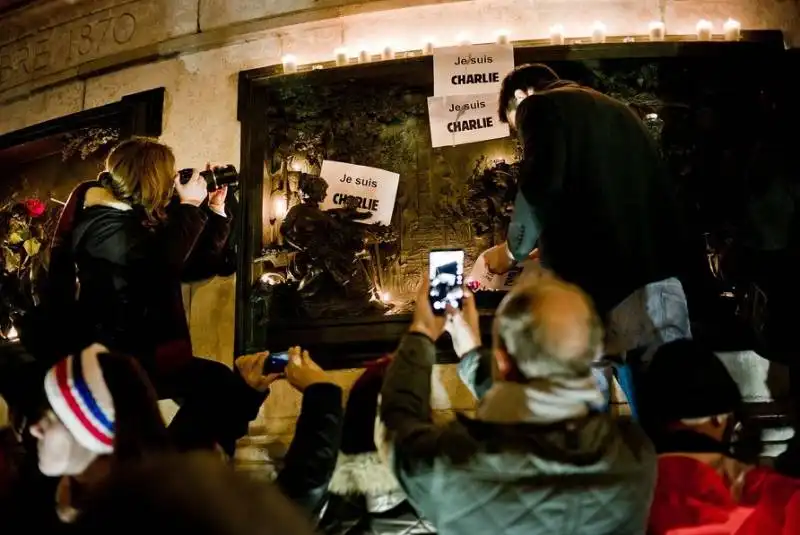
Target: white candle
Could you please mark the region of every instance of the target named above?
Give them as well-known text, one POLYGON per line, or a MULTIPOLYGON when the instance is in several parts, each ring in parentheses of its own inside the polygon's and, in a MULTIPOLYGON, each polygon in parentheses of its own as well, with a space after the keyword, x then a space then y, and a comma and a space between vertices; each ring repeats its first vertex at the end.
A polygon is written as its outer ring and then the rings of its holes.
POLYGON ((6 339, 11 342, 15 342, 19 340, 19 336, 17 331, 15 327, 12 325, 9 329, 6 334, 6 339))
POLYGON ((425 39, 423 43, 423 54, 426 55, 432 55, 433 53, 434 44, 432 39, 425 39))
POLYGON ((559 24, 551 27, 550 30, 550 45, 564 45, 565 41, 564 32, 564 27, 559 24))
POLYGON ((362 48, 359 53, 358 56, 358 62, 361 63, 367 63, 371 61, 371 55, 369 51, 365 48, 362 48))
POLYGON ((726 41, 736 41, 740 40, 741 36, 741 24, 737 21, 733 19, 728 19, 724 24, 724 37, 726 41))
POLYGON ((386 46, 383 50, 382 55, 382 59, 385 60, 391 60, 395 58, 395 53, 392 47, 390 46, 386 46))
POLYGON ((597 21, 593 23, 592 30, 591 38, 593 43, 604 43, 606 39, 606 26, 601 22, 597 21))
POLYGON ((288 74, 289 73, 293 73, 297 72, 297 61, 295 56, 291 55, 285 55, 282 59, 283 68, 283 72, 288 74))
POLYGON ((505 30, 501 30, 497 32, 496 37, 496 44, 501 45, 508 45, 509 43, 509 32, 505 30))
POLYGON ((712 39, 712 32, 713 26, 711 22, 702 18, 696 25, 697 39, 703 41, 707 41, 712 39))
POLYGON ((342 47, 335 50, 335 61, 337 66, 342 66, 347 65, 349 61, 348 54, 346 49, 342 47))
POLYGON ((649 35, 650 41, 665 41, 666 31, 665 24, 660 21, 655 21, 650 23, 649 28, 649 35))
POLYGON ((273 200, 273 210, 272 215, 274 219, 278 220, 282 220, 286 216, 287 210, 287 203, 286 199, 280 191, 273 200))
POLYGON ((461 46, 469 46, 472 44, 468 34, 464 32, 462 32, 457 35, 456 40, 458 45, 461 46))

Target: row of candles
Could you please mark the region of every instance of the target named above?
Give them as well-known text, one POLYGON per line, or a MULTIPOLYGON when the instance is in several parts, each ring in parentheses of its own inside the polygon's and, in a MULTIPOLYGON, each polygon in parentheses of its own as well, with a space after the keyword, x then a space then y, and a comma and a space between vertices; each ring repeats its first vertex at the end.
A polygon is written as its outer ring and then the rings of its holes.
MULTIPOLYGON (((741 37, 741 25, 737 20, 729 19, 723 24, 723 36, 726 41, 738 41, 741 37)), ((698 40, 705 41, 713 40, 714 26, 709 20, 699 20, 696 26, 696 36, 698 40)), ((664 41, 666 37, 666 26, 663 22, 657 21, 649 24, 649 41, 664 41)), ((591 43, 605 43, 607 37, 606 26, 600 21, 594 23, 591 29, 591 43)), ((566 40, 564 26, 556 25, 550 28, 550 45, 564 45, 566 40)), ((293 73, 297 71, 298 64, 294 55, 285 55, 282 60, 284 73, 293 73)), ((349 64, 350 56, 346 48, 338 48, 334 51, 336 66, 342 66, 349 64)), ((496 43, 502 45, 510 44, 509 32, 500 30, 496 35, 496 43)), ((360 50, 357 56, 358 63, 366 63, 372 61, 372 53, 367 50, 360 50)), ((395 50, 390 46, 385 46, 380 55, 382 60, 391 60, 395 58, 395 50)), ((433 53, 434 43, 430 38, 423 42, 422 52, 425 56, 433 53)), ((472 44, 463 33, 457 39, 458 44, 463 46, 472 44)))

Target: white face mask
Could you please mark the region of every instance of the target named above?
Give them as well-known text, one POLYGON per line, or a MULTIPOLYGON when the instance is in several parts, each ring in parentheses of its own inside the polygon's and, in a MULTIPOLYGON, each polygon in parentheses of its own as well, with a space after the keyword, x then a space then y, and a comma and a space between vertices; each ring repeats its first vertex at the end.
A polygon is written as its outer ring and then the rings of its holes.
POLYGON ((38 441, 38 447, 39 467, 42 474, 51 477, 70 475, 79 475, 85 471, 98 455, 81 445, 53 412, 49 411, 36 424, 31 427, 31 433, 38 441))

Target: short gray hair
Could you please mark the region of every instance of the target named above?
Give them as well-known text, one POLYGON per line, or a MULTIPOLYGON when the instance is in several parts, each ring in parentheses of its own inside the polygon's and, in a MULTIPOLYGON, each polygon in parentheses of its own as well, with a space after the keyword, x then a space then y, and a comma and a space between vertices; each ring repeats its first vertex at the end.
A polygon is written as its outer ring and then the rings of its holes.
POLYGON ((520 373, 527 379, 541 379, 555 377, 582 377, 591 374, 591 364, 601 355, 604 333, 602 323, 589 299, 577 287, 558 281, 543 283, 532 282, 511 292, 503 301, 496 312, 493 333, 495 347, 504 350, 514 362, 520 373), (546 329, 541 312, 537 310, 544 297, 544 288, 556 284, 569 291, 580 292, 590 313, 584 318, 576 317, 575 322, 587 321, 586 330, 588 334, 584 347, 576 353, 565 354, 561 343, 546 329))

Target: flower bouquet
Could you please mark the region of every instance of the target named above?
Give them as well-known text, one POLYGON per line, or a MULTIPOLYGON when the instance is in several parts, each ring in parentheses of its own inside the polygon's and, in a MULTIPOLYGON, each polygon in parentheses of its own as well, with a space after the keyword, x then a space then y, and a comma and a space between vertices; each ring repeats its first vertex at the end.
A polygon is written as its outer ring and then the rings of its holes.
POLYGON ((58 210, 49 208, 42 200, 30 198, 21 201, 13 199, 0 207, 0 248, 2 248, 0 279, 0 332, 5 338, 12 326, 12 319, 31 310, 38 302, 36 287, 36 281, 46 263, 43 245, 51 238, 57 220, 58 210))

